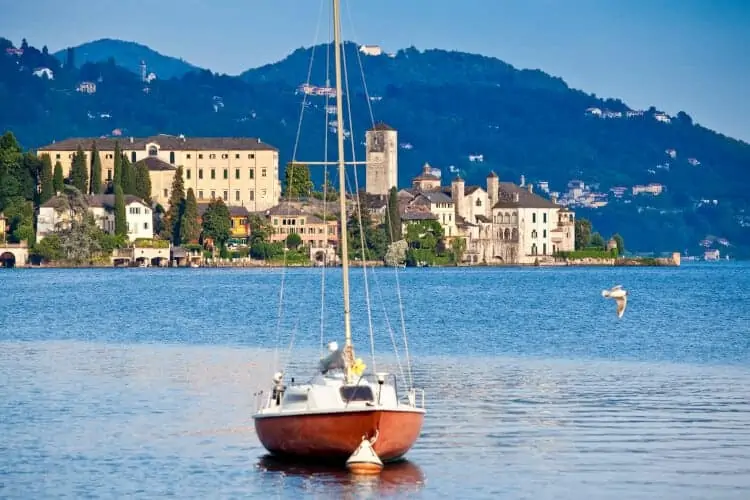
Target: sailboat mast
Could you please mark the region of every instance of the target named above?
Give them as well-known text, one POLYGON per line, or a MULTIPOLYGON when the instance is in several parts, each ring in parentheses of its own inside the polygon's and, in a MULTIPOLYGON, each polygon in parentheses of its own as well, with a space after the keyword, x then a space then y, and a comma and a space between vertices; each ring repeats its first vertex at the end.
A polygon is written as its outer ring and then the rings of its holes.
MULTIPOLYGON (((333 20, 335 63, 335 74, 337 121, 338 160, 339 180, 340 220, 341 220, 339 237, 341 244, 344 319, 346 355, 352 352, 349 286, 349 268, 347 226, 346 198, 345 181, 344 133, 342 95, 341 46, 340 0, 333 0, 333 20)), ((347 382, 351 382, 351 367, 349 362, 346 362, 346 376, 347 382)))

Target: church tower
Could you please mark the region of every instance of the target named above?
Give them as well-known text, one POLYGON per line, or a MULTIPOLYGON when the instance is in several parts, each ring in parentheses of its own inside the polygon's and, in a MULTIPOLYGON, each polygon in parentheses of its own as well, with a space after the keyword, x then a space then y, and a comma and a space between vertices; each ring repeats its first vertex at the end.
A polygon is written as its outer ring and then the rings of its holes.
POLYGON ((365 189, 368 194, 387 195, 391 188, 397 186, 398 178, 398 150, 397 131, 391 127, 381 122, 366 132, 366 159, 368 163, 366 167, 366 184, 365 189))

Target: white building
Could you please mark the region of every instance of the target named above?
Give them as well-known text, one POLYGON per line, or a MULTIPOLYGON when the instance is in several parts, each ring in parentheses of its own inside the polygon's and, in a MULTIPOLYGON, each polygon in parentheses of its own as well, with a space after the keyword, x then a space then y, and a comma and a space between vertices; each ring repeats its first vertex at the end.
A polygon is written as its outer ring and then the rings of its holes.
POLYGON ((42 78, 46 77, 47 79, 52 80, 54 79, 54 74, 52 70, 46 67, 41 67, 33 71, 33 75, 42 78))
MULTIPOLYGON (((131 242, 138 238, 152 239, 154 235, 153 228, 153 216, 151 208, 142 200, 136 196, 125 195, 125 204, 126 220, 128 228, 128 238, 131 242)), ((64 229, 71 219, 71 215, 63 208, 61 197, 54 197, 40 207, 37 223, 36 240, 40 241, 47 235, 57 230, 64 229)), ((108 234, 115 234, 115 197, 112 193, 107 195, 90 195, 86 197, 89 207, 89 212, 93 215, 98 227, 108 234)))
POLYGON ((496 174, 490 173, 487 177, 487 190, 479 186, 466 186, 464 180, 458 177, 453 180, 450 187, 442 187, 439 179, 430 173, 431 166, 425 165, 421 174, 413 179, 413 188, 399 192, 399 198, 404 200, 402 220, 413 221, 429 218, 440 222, 446 238, 463 237, 467 242, 464 260, 470 263, 532 264, 538 261, 551 261, 556 253, 574 250, 575 234, 575 217, 573 212, 557 204, 555 197, 549 199, 533 194, 533 185, 520 186, 510 182, 500 182, 496 174), (452 209, 454 216, 449 216, 452 209))
POLYGON ((381 47, 377 45, 360 45, 359 51, 364 54, 370 56, 379 56, 383 53, 381 47))

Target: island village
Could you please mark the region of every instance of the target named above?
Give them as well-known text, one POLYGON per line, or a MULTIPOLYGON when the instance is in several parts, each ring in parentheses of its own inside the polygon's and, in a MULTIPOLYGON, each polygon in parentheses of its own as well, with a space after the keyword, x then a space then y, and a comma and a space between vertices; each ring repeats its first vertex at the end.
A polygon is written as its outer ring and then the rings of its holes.
MULTIPOLYGON (((62 170, 63 178, 72 178, 76 155, 85 155, 85 165, 93 165, 92 148, 99 156, 102 190, 89 189, 83 196, 86 207, 101 232, 112 235, 116 233, 116 195, 111 193, 117 169, 115 158, 117 154, 136 172, 148 171, 150 195, 139 197, 131 193, 124 196, 126 231, 123 244, 112 249, 102 265, 129 266, 194 266, 238 263, 262 265, 264 256, 249 251, 258 230, 263 226, 265 243, 304 256, 307 264, 337 264, 338 204, 312 196, 288 196, 282 192, 278 149, 255 138, 217 138, 159 135, 146 138, 116 137, 67 139, 39 148, 35 154, 62 170), (158 228, 160 218, 186 210, 171 207, 173 188, 192 192, 197 208, 198 232, 182 241, 158 228), (226 206, 228 237, 210 237, 203 219, 212 206, 226 206)), ((420 248, 419 238, 430 232, 434 238, 424 247, 440 247, 453 264, 478 265, 552 264, 575 247, 575 215, 570 209, 558 204, 555 195, 548 198, 536 193, 532 184, 510 182, 489 171, 484 185, 468 185, 458 176, 443 184, 441 171, 425 163, 408 187, 398 187, 398 132, 382 122, 366 132, 366 180, 361 194, 347 195, 348 218, 356 211, 358 199, 367 225, 394 226, 389 220, 398 218, 398 228, 385 244, 404 246, 392 265, 403 265, 408 248, 420 248)), ((75 214, 65 193, 58 192, 39 206, 35 232, 36 246, 57 232, 69 229, 75 214)), ((33 253, 23 241, 14 245, 5 241, 0 247, 6 265, 25 266, 33 263, 33 253)), ((431 265, 423 259, 415 259, 410 265, 431 265)), ((0 230, 5 235, 7 218, 2 216, 0 230)))

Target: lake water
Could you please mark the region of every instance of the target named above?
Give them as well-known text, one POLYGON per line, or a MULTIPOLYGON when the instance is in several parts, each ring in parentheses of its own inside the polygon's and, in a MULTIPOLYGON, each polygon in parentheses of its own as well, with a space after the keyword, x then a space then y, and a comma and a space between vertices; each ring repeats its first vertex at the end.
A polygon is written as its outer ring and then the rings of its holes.
MULTIPOLYGON (((400 283, 415 383, 426 388, 428 412, 422 435, 403 463, 386 469, 380 478, 358 480, 341 471, 280 464, 266 457, 253 431, 254 391, 268 389, 274 362, 290 362, 289 373, 305 379, 314 367, 321 345, 320 269, 268 270, 218 269, 6 270, 0 273, 0 498, 249 498, 577 498, 748 499, 750 490, 750 266, 742 263, 687 264, 679 268, 534 268, 378 270, 368 276, 378 370, 406 371, 405 359, 394 357, 390 331, 401 346, 396 276, 400 283), (602 299, 600 291, 620 282, 630 293, 625 317, 617 319, 613 301, 602 299), (279 284, 284 280, 284 302, 279 322, 279 284)), ((361 269, 352 270, 353 326, 358 355, 372 365, 361 269)), ((339 271, 326 271, 325 341, 341 339, 339 271)))

